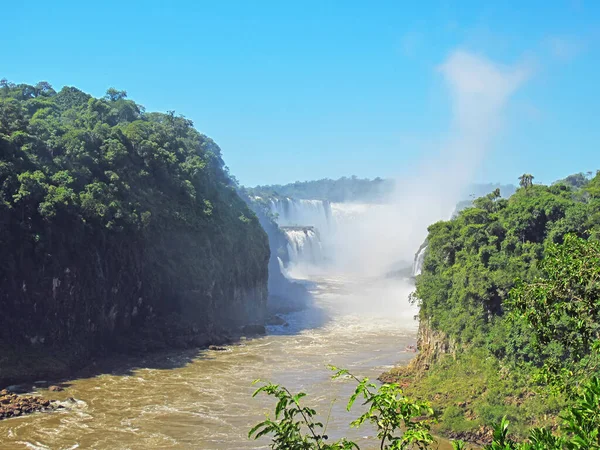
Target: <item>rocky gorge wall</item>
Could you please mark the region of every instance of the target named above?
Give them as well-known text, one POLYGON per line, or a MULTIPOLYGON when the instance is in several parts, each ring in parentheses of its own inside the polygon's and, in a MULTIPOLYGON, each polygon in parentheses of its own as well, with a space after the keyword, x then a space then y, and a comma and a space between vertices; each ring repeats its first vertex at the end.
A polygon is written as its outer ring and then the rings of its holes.
MULTIPOLYGON (((266 313, 269 248, 265 234, 257 223, 242 224, 241 229, 212 234, 206 230, 172 229, 165 233, 150 229, 136 238, 106 234, 82 236, 57 233, 49 256, 38 256, 34 249, 18 247, 1 250, 2 256, 14 268, 10 273, 4 272, 0 281, 0 346, 21 349, 20 353, 65 350, 84 359, 96 351, 127 351, 129 346, 141 350, 146 344, 151 347, 197 345, 205 344, 202 339, 236 329, 244 324, 263 323, 266 313)), ((0 384, 9 365, 10 361, 0 361, 0 384)))
POLYGON ((417 379, 424 375, 430 368, 444 357, 449 356, 454 358, 459 350, 457 343, 443 332, 433 329, 427 319, 421 319, 418 330, 416 348, 411 347, 406 349, 408 351, 413 351, 417 352, 414 358, 410 360, 407 366, 402 366, 396 367, 380 375, 379 380, 383 382, 392 383, 399 383, 403 385, 412 383, 417 379))
POLYGON ((450 355, 455 356, 458 349, 457 343, 443 332, 433 329, 428 320, 420 320, 417 338, 417 348, 419 352, 413 361, 409 365, 416 370, 427 370, 429 366, 440 360, 443 356, 450 355))

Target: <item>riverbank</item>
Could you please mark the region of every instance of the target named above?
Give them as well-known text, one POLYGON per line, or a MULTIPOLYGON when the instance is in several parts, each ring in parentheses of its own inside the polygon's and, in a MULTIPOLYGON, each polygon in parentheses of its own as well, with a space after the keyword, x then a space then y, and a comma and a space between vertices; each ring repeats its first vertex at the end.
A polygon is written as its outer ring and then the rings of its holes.
POLYGON ((181 328, 174 327, 168 330, 146 329, 135 334, 122 336, 94 352, 87 350, 85 346, 73 345, 56 348, 37 346, 17 347, 0 345, 0 389, 13 385, 29 385, 39 380, 61 380, 101 371, 102 361, 122 358, 126 359, 131 356, 141 356, 164 351, 182 349, 193 349, 202 350, 238 342, 241 338, 262 335, 266 332, 264 325, 256 324, 233 330, 219 329, 204 333, 192 328, 181 328))
POLYGON ((393 382, 400 383, 406 396, 429 401, 439 416, 439 423, 433 427, 435 433, 448 439, 460 439, 480 446, 491 442, 492 434, 492 426, 505 416, 511 421, 511 431, 516 439, 524 439, 529 428, 536 426, 555 426, 560 412, 564 405, 564 399, 559 395, 552 395, 532 386, 529 374, 505 367, 494 357, 483 349, 465 349, 452 354, 441 355, 433 362, 426 352, 421 352, 405 366, 397 367, 381 375, 378 380, 389 383, 393 382))

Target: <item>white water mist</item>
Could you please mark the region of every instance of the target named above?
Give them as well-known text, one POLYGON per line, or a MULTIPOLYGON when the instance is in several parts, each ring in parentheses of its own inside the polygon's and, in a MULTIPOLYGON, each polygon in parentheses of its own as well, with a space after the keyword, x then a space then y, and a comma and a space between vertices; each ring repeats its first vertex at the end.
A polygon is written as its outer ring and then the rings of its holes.
POLYGON ((413 174, 396 179, 394 192, 386 200, 385 205, 371 209, 358 220, 350 221, 337 228, 333 245, 334 266, 344 272, 355 272, 374 275, 384 273, 400 261, 411 262, 416 251, 427 236, 427 227, 436 221, 448 219, 489 149, 493 139, 500 128, 503 110, 511 96, 528 79, 530 71, 523 66, 503 66, 487 59, 464 51, 455 51, 437 68, 445 82, 452 104, 452 116, 451 126, 435 160, 422 161, 413 174))

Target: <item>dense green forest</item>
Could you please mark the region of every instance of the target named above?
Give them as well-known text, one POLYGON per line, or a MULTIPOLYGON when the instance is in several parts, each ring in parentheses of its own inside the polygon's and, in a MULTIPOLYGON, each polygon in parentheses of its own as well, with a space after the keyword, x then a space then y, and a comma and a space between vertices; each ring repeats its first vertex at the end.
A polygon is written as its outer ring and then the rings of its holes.
POLYGON ((0 345, 54 347, 68 343, 89 348, 107 345, 114 336, 149 327, 154 340, 183 345, 180 338, 231 324, 262 319, 266 302, 267 263, 269 256, 268 240, 256 217, 236 192, 236 186, 225 168, 218 145, 195 130, 191 121, 173 113, 150 113, 127 97, 126 92, 110 88, 103 98, 95 98, 71 86, 57 92, 45 81, 34 86, 0 81, 0 309, 0 345))
MULTIPOLYGON (((436 223, 429 227, 428 243, 422 274, 417 278, 415 295, 421 307, 421 318, 430 321, 433 328, 441 330, 460 343, 467 343, 484 341, 500 355, 509 354, 514 358, 531 359, 525 342, 510 341, 514 348, 494 346, 495 333, 505 329, 507 324, 498 319, 505 316, 508 293, 518 280, 528 283, 540 274, 539 263, 552 243, 561 243, 567 233, 597 241, 600 237, 600 174, 578 188, 561 182, 550 186, 527 184, 508 199, 500 198, 497 191, 476 200, 474 206, 461 211, 455 219, 436 223)), ((505 342, 504 334, 499 342, 505 342)))
POLYGON ((417 277, 414 298, 419 303, 421 326, 438 341, 425 343, 431 357, 425 377, 407 389, 412 394, 430 399, 443 410, 446 430, 473 430, 482 425, 499 421, 506 414, 521 427, 543 421, 543 417, 556 417, 564 400, 563 396, 536 393, 536 387, 566 384, 575 387, 598 371, 597 352, 592 351, 600 329, 599 300, 600 248, 600 175, 577 174, 548 186, 533 184, 533 176, 525 174, 520 180, 521 187, 508 199, 500 198, 498 190, 475 200, 473 206, 463 210, 452 220, 439 222, 430 226, 422 274, 417 277), (549 289, 545 283, 549 279, 559 285, 549 289), (543 334, 534 332, 541 325, 545 326, 543 334), (562 302, 552 302, 552 296, 559 296, 562 302), (443 358, 441 348, 452 355, 443 358))

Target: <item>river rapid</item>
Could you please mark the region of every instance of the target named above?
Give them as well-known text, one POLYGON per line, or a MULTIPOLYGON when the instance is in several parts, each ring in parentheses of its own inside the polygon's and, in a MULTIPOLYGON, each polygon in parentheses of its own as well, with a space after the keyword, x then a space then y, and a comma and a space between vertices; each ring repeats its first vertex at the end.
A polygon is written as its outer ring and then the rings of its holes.
POLYGON ((102 362, 95 375, 67 381, 64 392, 40 392, 45 396, 61 400, 76 399, 63 411, 35 414, 0 422, 0 449, 241 449, 268 449, 269 439, 254 441, 247 439, 248 430, 274 408, 274 400, 265 396, 252 397, 254 379, 269 380, 286 386, 291 390, 308 392, 306 402, 318 410, 324 423, 332 409, 327 432, 332 438, 347 436, 358 442, 362 449, 378 448, 370 426, 353 430, 347 425, 363 411, 358 404, 350 414, 345 411, 345 404, 355 385, 346 380, 332 381, 328 364, 346 368, 358 376, 376 377, 391 366, 408 361, 415 354, 405 351, 406 345, 415 344, 418 323, 413 319, 418 310, 406 299, 413 286, 409 280, 352 278, 347 277, 322 277, 306 283, 314 297, 314 307, 284 316, 290 325, 268 327, 268 335, 229 346, 226 351, 198 350, 171 351, 140 358, 117 359, 102 362))

